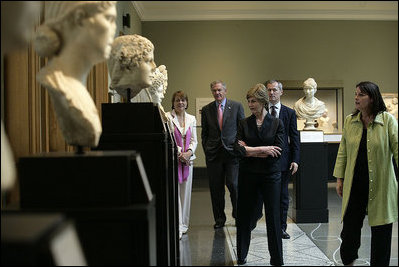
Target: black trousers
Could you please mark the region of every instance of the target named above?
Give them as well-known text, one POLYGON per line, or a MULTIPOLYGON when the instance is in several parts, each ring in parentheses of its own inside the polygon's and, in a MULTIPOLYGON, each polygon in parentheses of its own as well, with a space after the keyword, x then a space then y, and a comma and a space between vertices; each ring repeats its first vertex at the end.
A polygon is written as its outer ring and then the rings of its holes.
POLYGON ((281 174, 281 183, 280 204, 280 209, 281 229, 285 231, 286 231, 287 227, 287 216, 289 205, 289 194, 288 189, 289 179, 291 175, 290 171, 283 171, 281 174))
MULTIPOLYGON (((342 245, 341 243, 340 251, 342 262, 346 265, 352 262, 358 258, 358 253, 361 243, 361 231, 366 213, 368 194, 368 189, 367 187, 360 190, 355 187, 352 190, 347 209, 343 221, 343 229, 341 233, 342 245)), ((389 266, 391 249, 392 231, 392 223, 389 224, 371 227, 371 249, 370 262, 371 266, 389 266)))
POLYGON ((280 220, 280 200, 281 172, 266 175, 254 174, 248 174, 240 170, 238 185, 238 201, 237 234, 237 245, 238 259, 245 259, 247 256, 250 244, 251 236, 251 226, 255 212, 257 212, 258 195, 262 195, 263 203, 265 208, 266 224, 268 243, 268 247, 271 258, 270 263, 272 265, 283 265, 283 257, 280 220))
POLYGON ((211 161, 206 161, 212 205, 213 213, 215 222, 225 223, 226 217, 224 210, 225 206, 225 184, 230 192, 230 197, 233 209, 232 213, 232 217, 235 218, 237 217, 237 194, 238 174, 239 162, 237 158, 229 153, 224 149, 220 149, 215 159, 211 161))
MULTIPOLYGON (((281 180, 280 203, 280 219, 281 229, 285 231, 286 231, 287 227, 287 222, 289 203, 289 194, 288 187, 289 181, 290 175, 291 177, 290 171, 284 171, 282 172, 281 173, 281 180)), ((262 217, 263 200, 261 195, 259 194, 258 198, 258 202, 257 202, 255 211, 253 215, 251 225, 252 223, 252 229, 256 228, 257 221, 262 217)))

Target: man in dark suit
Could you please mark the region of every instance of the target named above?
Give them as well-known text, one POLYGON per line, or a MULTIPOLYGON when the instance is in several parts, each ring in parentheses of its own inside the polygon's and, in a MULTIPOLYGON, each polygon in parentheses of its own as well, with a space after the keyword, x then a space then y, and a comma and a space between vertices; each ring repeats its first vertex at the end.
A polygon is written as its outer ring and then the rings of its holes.
POLYGON ((281 104, 280 99, 283 92, 283 88, 281 83, 275 80, 270 80, 265 82, 269 97, 269 113, 277 117, 283 122, 285 130, 284 143, 283 142, 282 153, 280 163, 282 175, 281 174, 280 213, 282 232, 282 239, 289 239, 290 235, 286 232, 287 224, 287 215, 289 204, 289 200, 288 185, 290 176, 297 172, 300 154, 299 133, 297 129, 297 118, 294 110, 281 104))
POLYGON ((237 209, 237 190, 239 161, 233 149, 236 137, 238 122, 245 117, 243 107, 239 102, 226 99, 227 89, 225 83, 219 80, 210 83, 211 91, 215 100, 202 108, 201 115, 201 124, 202 130, 201 134, 202 140, 202 145, 205 153, 208 177, 211 196, 213 213, 215 222, 214 227, 215 229, 223 227, 226 220, 226 216, 224 211, 225 205, 225 184, 229 191, 233 209, 232 216, 236 219, 237 209))

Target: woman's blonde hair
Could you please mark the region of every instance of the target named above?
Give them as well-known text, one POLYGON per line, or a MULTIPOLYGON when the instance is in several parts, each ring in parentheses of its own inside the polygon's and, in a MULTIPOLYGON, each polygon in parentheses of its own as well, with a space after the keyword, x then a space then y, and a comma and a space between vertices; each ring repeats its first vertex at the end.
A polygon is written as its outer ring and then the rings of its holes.
POLYGON ((268 103, 268 96, 267 91, 265 85, 259 83, 249 89, 246 96, 247 100, 251 97, 253 97, 258 101, 264 105, 266 107, 268 103))

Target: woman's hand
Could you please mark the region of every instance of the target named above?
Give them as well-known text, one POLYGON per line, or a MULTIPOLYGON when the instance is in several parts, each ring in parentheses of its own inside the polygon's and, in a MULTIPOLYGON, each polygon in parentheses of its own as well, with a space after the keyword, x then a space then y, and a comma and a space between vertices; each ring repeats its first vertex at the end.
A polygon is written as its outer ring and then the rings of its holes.
POLYGON ((337 178, 336 189, 336 191, 339 197, 340 195, 341 199, 343 195, 343 178, 337 178))
POLYGON ((238 140, 238 144, 241 146, 245 146, 244 147, 248 145, 243 141, 242 140, 238 140))
MULTIPOLYGON (((256 157, 265 158, 270 156, 273 157, 277 157, 281 155, 281 148, 277 146, 260 146, 256 147, 244 146, 246 150, 246 156, 249 157, 256 157)), ((242 141, 238 141, 239 145, 244 144, 246 143, 242 141)))
POLYGON ((178 154, 178 159, 183 163, 187 165, 191 164, 190 163, 190 159, 192 155, 192 151, 191 150, 187 150, 189 151, 183 152, 178 154))
POLYGON ((281 155, 281 148, 277 146, 263 146, 261 150, 261 154, 258 156, 263 157, 269 157, 267 156, 277 157, 281 155))

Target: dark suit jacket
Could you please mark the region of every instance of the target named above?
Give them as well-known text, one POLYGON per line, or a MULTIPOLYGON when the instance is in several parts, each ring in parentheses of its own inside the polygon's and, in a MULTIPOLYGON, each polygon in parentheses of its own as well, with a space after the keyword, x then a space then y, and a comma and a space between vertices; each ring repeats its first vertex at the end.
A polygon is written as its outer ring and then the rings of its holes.
POLYGON ((284 136, 285 135, 283 122, 280 119, 272 117, 269 113, 265 116, 260 132, 257 127, 255 115, 252 115, 242 120, 239 125, 235 145, 235 151, 239 153, 242 158, 240 161, 240 173, 243 172, 258 174, 269 174, 277 172, 280 172, 280 157, 269 157, 265 158, 251 157, 245 157, 246 151, 244 147, 238 145, 238 140, 244 141, 247 145, 252 147, 263 146, 277 146, 282 148, 284 136))
POLYGON ((281 159, 280 164, 281 162, 281 171, 285 171, 289 170, 290 163, 293 162, 297 163, 299 166, 300 152, 300 148, 299 133, 297 129, 297 119, 295 111, 287 106, 281 105, 281 111, 280 109, 279 119, 283 121, 285 132, 283 143, 281 159))
POLYGON ((244 113, 243 106, 238 102, 226 99, 226 105, 223 112, 223 123, 222 132, 220 129, 217 118, 217 110, 215 100, 202 108, 201 115, 201 122, 202 132, 201 130, 202 145, 205 153, 206 159, 210 161, 214 160, 219 149, 223 147, 233 155, 235 155, 233 149, 236 138, 237 128, 239 121, 244 118, 244 113))

